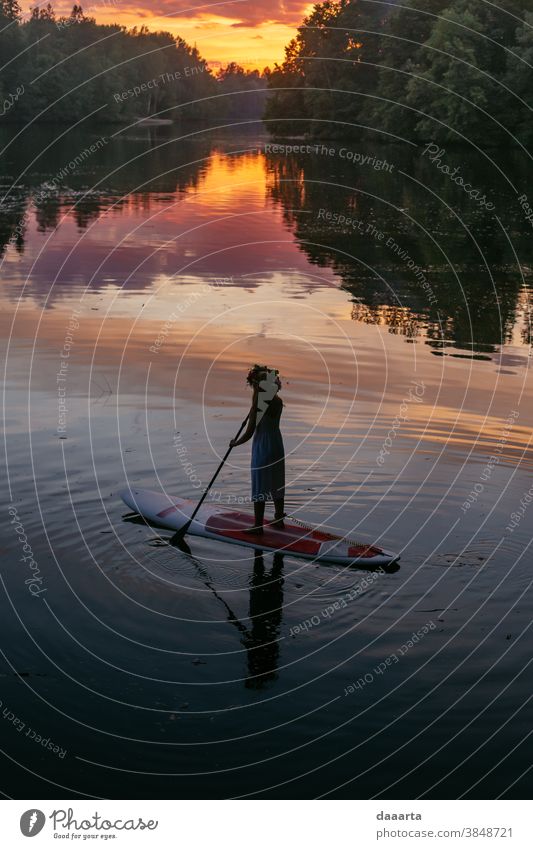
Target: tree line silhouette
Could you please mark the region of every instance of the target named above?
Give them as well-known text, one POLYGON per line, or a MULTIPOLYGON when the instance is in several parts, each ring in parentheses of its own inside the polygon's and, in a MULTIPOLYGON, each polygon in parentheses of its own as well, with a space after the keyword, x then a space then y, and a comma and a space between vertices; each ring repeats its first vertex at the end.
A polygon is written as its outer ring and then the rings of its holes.
POLYGON ((195 47, 168 32, 150 32, 146 26, 128 30, 119 24, 101 25, 85 14, 80 5, 74 5, 69 16, 56 16, 52 6, 34 7, 28 20, 22 21, 18 0, 0 0, 0 64, 3 68, 0 80, 0 116, 4 122, 27 123, 31 121, 73 123, 82 120, 102 122, 120 122, 138 119, 247 120, 261 117, 266 91, 266 73, 247 71, 234 62, 215 70, 211 68, 195 47))
POLYGON ((398 137, 460 144, 467 140, 482 145, 530 144, 533 139, 533 125, 530 110, 533 105, 533 0, 499 0, 498 4, 468 0, 404 0, 399 6, 373 0, 328 0, 315 6, 286 48, 284 62, 269 73, 270 96, 265 112, 272 132, 283 137, 303 133, 315 138, 356 136, 362 127, 373 127, 393 138, 398 137))

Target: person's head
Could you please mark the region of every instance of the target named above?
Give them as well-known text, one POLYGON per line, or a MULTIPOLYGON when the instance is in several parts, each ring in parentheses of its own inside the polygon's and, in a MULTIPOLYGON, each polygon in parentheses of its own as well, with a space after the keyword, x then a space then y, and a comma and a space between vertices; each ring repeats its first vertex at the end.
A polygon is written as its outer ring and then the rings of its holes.
POLYGON ((276 393, 281 387, 281 382, 279 378, 279 373, 277 369, 270 369, 265 365, 255 364, 249 371, 246 379, 248 384, 255 389, 260 387, 260 384, 265 382, 274 384, 276 393))

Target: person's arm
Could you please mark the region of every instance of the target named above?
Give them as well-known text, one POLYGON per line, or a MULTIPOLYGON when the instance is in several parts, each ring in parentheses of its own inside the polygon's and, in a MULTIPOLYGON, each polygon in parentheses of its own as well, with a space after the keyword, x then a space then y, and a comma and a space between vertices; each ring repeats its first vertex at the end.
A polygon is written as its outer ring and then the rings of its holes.
POLYGON ((256 425, 258 389, 254 390, 253 399, 248 418, 247 428, 241 437, 237 440, 232 439, 230 442, 230 447, 235 447, 243 444, 251 439, 254 433, 256 425))

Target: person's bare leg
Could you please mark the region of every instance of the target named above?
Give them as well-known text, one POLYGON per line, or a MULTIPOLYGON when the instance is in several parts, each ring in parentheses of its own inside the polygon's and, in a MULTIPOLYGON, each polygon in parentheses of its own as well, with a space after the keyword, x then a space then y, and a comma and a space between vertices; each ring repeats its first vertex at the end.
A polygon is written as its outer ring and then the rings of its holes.
POLYGON ((265 504, 263 500, 254 501, 254 526, 245 530, 245 533, 256 534, 263 534, 263 525, 265 508, 265 504))
POLYGON ((270 522, 271 526, 283 529, 285 526, 283 521, 285 516, 284 509, 284 498, 279 498, 274 500, 274 508, 275 514, 274 519, 271 523, 270 522))

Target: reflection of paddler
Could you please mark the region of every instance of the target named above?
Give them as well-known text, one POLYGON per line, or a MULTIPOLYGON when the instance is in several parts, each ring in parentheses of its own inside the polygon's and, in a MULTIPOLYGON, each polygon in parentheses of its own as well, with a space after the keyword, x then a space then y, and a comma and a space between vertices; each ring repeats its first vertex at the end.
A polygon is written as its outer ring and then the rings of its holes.
POLYGON ((283 606, 283 556, 280 552, 274 553, 272 567, 269 573, 266 573, 262 554, 256 550, 254 557, 254 568, 250 582, 249 605, 249 626, 245 625, 237 616, 225 599, 216 589, 204 565, 191 554, 191 558, 204 584, 227 611, 227 621, 237 629, 241 636, 241 642, 247 653, 248 672, 244 685, 249 689, 261 689, 266 682, 276 680, 278 676, 279 643, 283 606))
POLYGON ((279 425, 284 404, 278 394, 281 384, 277 370, 256 364, 247 375, 247 382, 253 389, 253 397, 246 430, 240 438, 231 441, 231 447, 243 444, 253 437, 251 463, 252 491, 252 500, 254 504, 254 526, 248 529, 247 533, 262 534, 265 508, 265 501, 272 500, 274 504, 274 519, 269 526, 284 528, 285 457, 283 441, 279 425))
POLYGON ((251 625, 241 639, 247 651, 248 665, 248 676, 244 685, 249 689, 260 689, 265 683, 276 679, 279 654, 279 637, 282 618, 283 598, 283 556, 278 553, 274 554, 272 568, 269 573, 265 571, 264 561, 261 553, 255 553, 254 569, 250 585, 249 610, 251 625))

